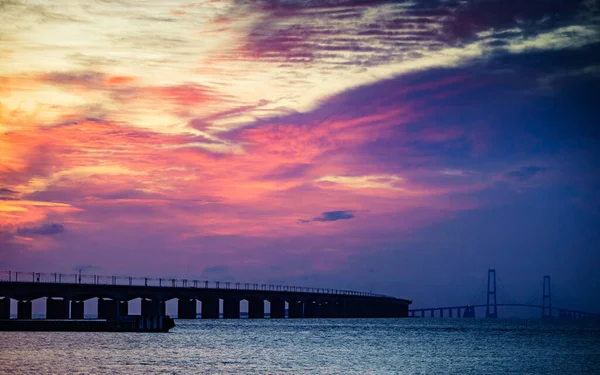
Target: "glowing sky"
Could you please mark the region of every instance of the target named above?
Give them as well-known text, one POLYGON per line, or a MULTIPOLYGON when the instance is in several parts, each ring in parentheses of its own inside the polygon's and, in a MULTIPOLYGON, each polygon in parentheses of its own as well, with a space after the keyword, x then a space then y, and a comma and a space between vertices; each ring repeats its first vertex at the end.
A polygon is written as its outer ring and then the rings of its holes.
POLYGON ((597 273, 600 223, 599 141, 597 93, 600 81, 600 8, 597 0, 367 1, 350 0, 226 1, 44 1, 0 0, 0 269, 71 272, 80 266, 98 273, 191 277, 353 288, 436 302, 463 300, 475 292, 488 267, 495 267, 515 296, 531 294, 546 273, 552 275, 566 303, 584 308, 600 308, 596 293, 585 286, 600 281, 597 273), (448 283, 452 290, 437 290, 448 283))

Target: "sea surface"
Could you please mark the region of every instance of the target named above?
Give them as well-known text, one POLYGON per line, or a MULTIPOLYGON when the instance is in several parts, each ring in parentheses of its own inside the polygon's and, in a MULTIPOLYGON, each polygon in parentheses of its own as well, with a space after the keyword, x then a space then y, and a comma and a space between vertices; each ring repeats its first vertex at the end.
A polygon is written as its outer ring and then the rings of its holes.
POLYGON ((455 319, 361 319, 243 320, 176 320, 177 327, 168 333, 70 333, 0 332, 0 374, 478 374, 600 374, 600 324, 596 322, 570 321, 455 319))

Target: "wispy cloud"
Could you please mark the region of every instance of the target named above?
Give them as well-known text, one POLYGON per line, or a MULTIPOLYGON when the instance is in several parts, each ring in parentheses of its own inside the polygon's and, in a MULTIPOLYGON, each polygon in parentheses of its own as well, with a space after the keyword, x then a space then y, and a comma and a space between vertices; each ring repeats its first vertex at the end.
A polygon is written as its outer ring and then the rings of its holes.
POLYGON ((319 216, 312 219, 300 219, 299 221, 303 223, 316 222, 331 222, 341 220, 346 220, 350 219, 355 218, 354 211, 342 210, 332 211, 324 212, 319 216))
POLYGON ((522 182, 530 180, 536 176, 548 171, 549 168, 532 165, 530 166, 525 166, 513 171, 508 172, 505 176, 510 179, 515 181, 522 182))
POLYGON ((17 229, 16 234, 20 236, 30 237, 31 236, 39 236, 37 235, 46 236, 50 236, 58 234, 65 232, 65 227, 61 224, 51 223, 53 224, 45 224, 41 226, 35 227, 29 227, 21 228, 17 229))

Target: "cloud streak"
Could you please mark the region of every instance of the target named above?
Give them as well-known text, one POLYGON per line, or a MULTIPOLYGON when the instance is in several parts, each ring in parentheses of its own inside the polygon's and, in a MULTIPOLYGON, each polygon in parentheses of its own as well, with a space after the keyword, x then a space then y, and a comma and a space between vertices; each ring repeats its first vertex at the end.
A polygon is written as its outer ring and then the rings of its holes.
POLYGON ((45 224, 41 226, 35 227, 29 227, 21 228, 17 229, 16 234, 19 236, 29 237, 34 236, 51 236, 66 232, 64 226, 61 224, 51 223, 53 224, 45 224))
POLYGON ((355 218, 354 211, 342 210, 338 210, 336 211, 332 211, 324 212, 319 216, 315 217, 311 219, 301 219, 298 221, 302 223, 319 222, 332 222, 340 220, 346 220, 350 219, 355 218))

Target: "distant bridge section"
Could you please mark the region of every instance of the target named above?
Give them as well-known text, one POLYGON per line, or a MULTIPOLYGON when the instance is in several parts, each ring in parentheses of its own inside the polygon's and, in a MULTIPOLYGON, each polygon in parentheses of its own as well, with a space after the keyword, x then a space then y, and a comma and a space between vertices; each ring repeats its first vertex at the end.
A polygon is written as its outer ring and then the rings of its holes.
POLYGON ((163 278, 145 278, 51 273, 0 272, 0 319, 10 319, 11 300, 17 300, 17 319, 32 319, 32 301, 46 296, 46 319, 83 319, 86 313, 83 301, 98 297, 97 315, 101 319, 111 319, 117 316, 128 315, 128 301, 141 298, 141 315, 165 315, 165 302, 176 299, 179 319, 196 319, 199 314, 202 319, 235 319, 240 318, 240 302, 245 299, 248 304, 248 319, 265 318, 264 301, 270 302, 270 318, 275 319, 287 318, 385 318, 408 317, 408 307, 412 301, 384 295, 337 289, 300 287, 283 285, 163 278))
POLYGON ((542 319, 550 319, 556 317, 562 319, 600 318, 600 314, 582 311, 573 309, 553 307, 552 304, 551 283, 549 274, 543 277, 543 281, 542 304, 522 303, 497 303, 496 273, 496 269, 489 269, 487 281, 487 299, 485 304, 475 304, 459 305, 440 307, 412 309, 408 311, 410 317, 433 317, 437 316, 442 318, 446 317, 451 318, 456 317, 461 318, 475 318, 475 308, 485 308, 485 318, 498 318, 498 307, 519 307, 540 308, 542 319))

